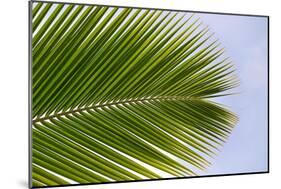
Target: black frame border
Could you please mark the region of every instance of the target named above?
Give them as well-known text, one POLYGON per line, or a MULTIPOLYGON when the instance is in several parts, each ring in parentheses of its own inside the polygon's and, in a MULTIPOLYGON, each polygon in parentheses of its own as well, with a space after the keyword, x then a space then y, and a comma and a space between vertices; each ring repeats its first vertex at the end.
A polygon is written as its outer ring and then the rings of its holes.
POLYGON ((99 185, 106 184, 129 183, 152 181, 173 180, 177 180, 193 178, 205 178, 212 177, 233 176, 246 175, 261 174, 265 174, 270 173, 270 16, 266 15, 245 14, 235 13, 219 12, 197 11, 191 10, 169 9, 158 8, 140 7, 113 5, 96 4, 64 2, 49 1, 39 0, 29 0, 28 3, 28 188, 50 188, 59 187, 76 186, 99 185), (125 181, 117 181, 97 183, 86 183, 78 184, 60 185, 50 186, 36 187, 32 187, 32 65, 32 3, 41 3, 64 4, 73 5, 96 6, 124 8, 144 9, 153 10, 158 10, 178 12, 196 13, 211 14, 221 15, 236 16, 261 17, 267 18, 267 170, 265 171, 250 172, 238 173, 218 174, 210 175, 190 176, 186 177, 177 177, 154 179, 148 179, 125 181))

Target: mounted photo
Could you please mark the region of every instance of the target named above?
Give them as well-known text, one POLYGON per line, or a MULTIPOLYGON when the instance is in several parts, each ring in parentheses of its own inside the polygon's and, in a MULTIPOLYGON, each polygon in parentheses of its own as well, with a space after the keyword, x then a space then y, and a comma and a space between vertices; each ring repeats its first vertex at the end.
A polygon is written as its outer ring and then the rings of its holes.
POLYGON ((146 8, 39 1, 30 1, 29 6, 29 109, 29 127, 30 161, 29 182, 31 188, 144 181, 229 175, 263 173, 269 173, 269 120, 268 115, 269 89, 269 16, 264 16, 146 8))

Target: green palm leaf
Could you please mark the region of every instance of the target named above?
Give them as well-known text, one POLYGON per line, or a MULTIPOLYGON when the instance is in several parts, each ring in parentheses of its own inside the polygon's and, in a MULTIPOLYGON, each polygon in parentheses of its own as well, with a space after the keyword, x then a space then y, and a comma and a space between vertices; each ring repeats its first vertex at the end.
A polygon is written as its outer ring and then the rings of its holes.
POLYGON ((33 32, 32 47, 32 92, 32 118, 32 172, 33 186, 51 186, 78 183, 94 183, 148 179, 154 179, 166 177, 181 177, 197 175, 209 165, 211 159, 226 140, 237 120, 236 116, 221 105, 211 101, 213 97, 228 95, 227 91, 237 85, 232 66, 228 59, 223 59, 223 51, 206 28, 192 15, 187 19, 185 15, 165 11, 124 8, 113 8, 96 6, 70 5, 33 2, 32 28, 33 32))

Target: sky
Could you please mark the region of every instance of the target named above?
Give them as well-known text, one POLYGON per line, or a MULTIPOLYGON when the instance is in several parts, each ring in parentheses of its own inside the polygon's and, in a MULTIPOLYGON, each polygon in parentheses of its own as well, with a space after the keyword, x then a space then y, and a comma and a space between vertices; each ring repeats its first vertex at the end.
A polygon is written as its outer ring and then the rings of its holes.
POLYGON ((207 170, 207 174, 222 174, 233 173, 258 172, 267 170, 267 124, 268 120, 267 113, 267 76, 268 72, 267 67, 267 19, 263 17, 235 16, 231 15, 205 14, 197 14, 205 24, 209 26, 226 50, 226 54, 230 57, 237 71, 236 73, 241 83, 234 91, 240 94, 215 99, 216 101, 228 106, 234 112, 238 115, 239 121, 230 136, 228 140, 213 161, 213 164, 207 170))

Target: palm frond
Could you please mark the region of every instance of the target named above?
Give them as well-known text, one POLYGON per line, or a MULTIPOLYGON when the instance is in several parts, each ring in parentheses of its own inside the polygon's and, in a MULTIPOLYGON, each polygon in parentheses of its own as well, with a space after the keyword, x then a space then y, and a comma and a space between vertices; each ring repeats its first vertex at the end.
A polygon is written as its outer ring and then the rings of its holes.
POLYGON ((228 95, 227 91, 235 87, 237 83, 231 63, 224 55, 224 51, 200 21, 193 15, 156 10, 146 10, 127 8, 113 8, 98 6, 70 5, 33 2, 32 78, 33 144, 32 164, 34 186, 50 186, 77 183, 93 183, 161 178, 166 177, 182 177, 197 174, 211 164, 210 159, 217 153, 218 149, 226 140, 237 120, 234 114, 220 105, 207 99, 217 96, 228 95))

